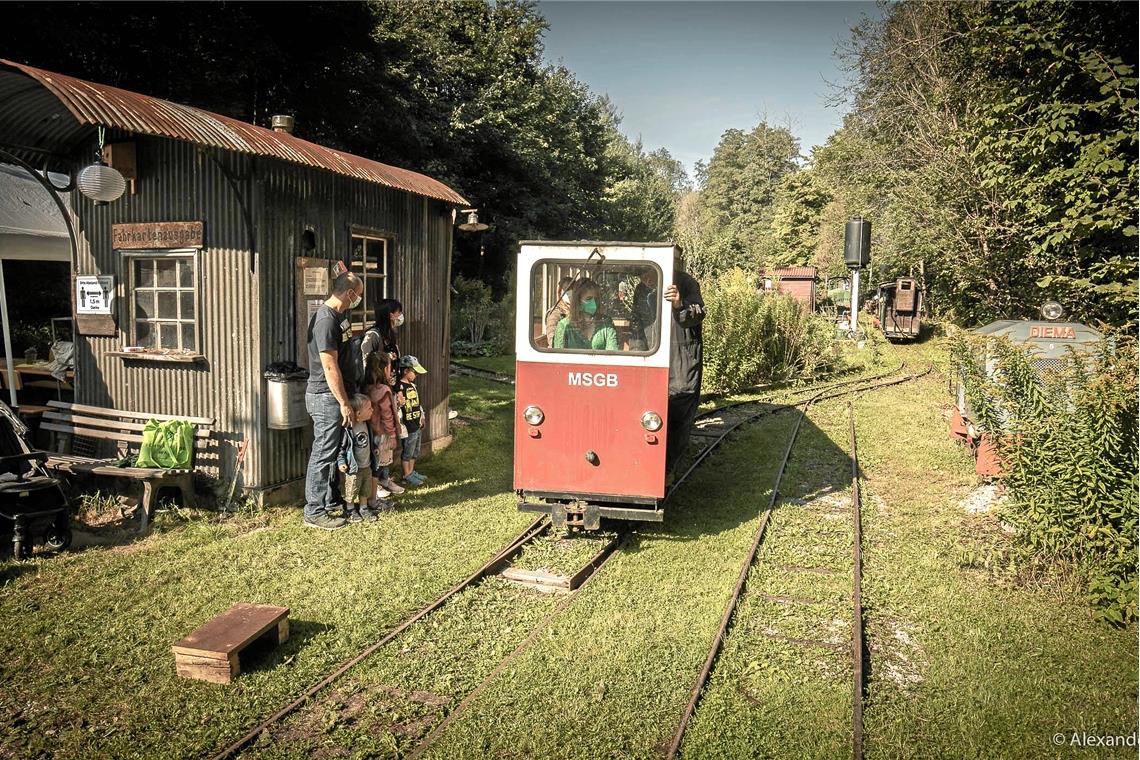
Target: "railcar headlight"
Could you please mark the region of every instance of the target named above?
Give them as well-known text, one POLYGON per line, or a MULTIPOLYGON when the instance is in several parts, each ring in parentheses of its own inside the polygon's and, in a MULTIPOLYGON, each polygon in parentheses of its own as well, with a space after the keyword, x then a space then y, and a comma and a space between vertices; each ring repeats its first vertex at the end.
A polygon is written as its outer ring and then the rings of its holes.
POLYGON ((650 432, 658 432, 662 427, 662 420, 659 414, 653 411, 646 411, 642 416, 641 423, 646 430, 650 432))
POLYGON ((540 425, 544 420, 544 413, 540 408, 534 405, 530 405, 524 410, 523 415, 524 419, 529 425, 536 426, 540 425))
POLYGON ((1064 310, 1061 304, 1055 301, 1048 301, 1041 306, 1040 312, 1044 319, 1051 321, 1059 320, 1064 315, 1064 310))

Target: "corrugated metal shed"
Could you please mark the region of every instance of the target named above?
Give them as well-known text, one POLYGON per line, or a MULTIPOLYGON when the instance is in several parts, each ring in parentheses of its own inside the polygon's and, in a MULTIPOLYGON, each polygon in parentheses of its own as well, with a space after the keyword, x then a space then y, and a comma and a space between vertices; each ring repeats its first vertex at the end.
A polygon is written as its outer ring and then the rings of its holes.
POLYGON ((30 146, 51 151, 68 149, 83 139, 84 128, 97 125, 139 134, 170 138, 251 155, 270 157, 335 173, 459 205, 467 205, 467 200, 443 183, 421 174, 321 146, 283 132, 277 132, 204 110, 0 59, 0 72, 8 71, 10 75, 0 80, 0 101, 5 105, 0 120, 0 132, 11 144, 24 145, 30 136, 49 138, 49 144, 30 146), (61 118, 60 103, 74 120, 61 118), (24 76, 10 76, 17 71, 24 76))

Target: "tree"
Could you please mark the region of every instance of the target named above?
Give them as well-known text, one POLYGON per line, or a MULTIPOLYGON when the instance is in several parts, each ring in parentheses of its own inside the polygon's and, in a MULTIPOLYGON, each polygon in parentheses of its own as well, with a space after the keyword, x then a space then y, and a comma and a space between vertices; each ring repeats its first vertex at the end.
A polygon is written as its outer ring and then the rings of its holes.
POLYGON ((697 174, 701 181, 699 194, 688 201, 691 205, 685 216, 686 229, 677 229, 677 237, 689 240, 687 261, 696 272, 712 273, 740 267, 753 272, 772 253, 774 244, 771 223, 778 194, 785 179, 797 170, 800 144, 787 128, 769 126, 763 120, 749 133, 735 128, 725 131, 707 166, 698 163, 697 174))
POLYGON ((1075 318, 1134 326, 1136 311, 1136 133, 1135 7, 1103 4, 956 3, 893 5, 881 22, 856 29, 849 63, 859 82, 846 125, 817 157, 817 166, 836 181, 846 176, 848 186, 837 195, 851 208, 863 207, 876 224, 876 252, 899 264, 925 260, 933 303, 940 303, 947 314, 971 323, 1003 316, 1031 316, 1043 299, 1061 299, 1075 318))
POLYGON ((298 137, 434 176, 457 189, 479 207, 494 229, 480 236, 457 235, 456 271, 474 276, 484 248, 487 277, 501 285, 509 269, 517 240, 526 237, 594 237, 613 231, 640 236, 664 236, 673 220, 679 167, 665 154, 647 154, 617 131, 616 110, 561 67, 549 67, 542 60, 542 37, 547 25, 533 1, 376 0, 372 2, 315 3, 7 4, 0 45, 10 59, 192 105, 265 126, 273 113, 295 114, 298 137), (50 30, 50 36, 26 34, 27 29, 50 30))

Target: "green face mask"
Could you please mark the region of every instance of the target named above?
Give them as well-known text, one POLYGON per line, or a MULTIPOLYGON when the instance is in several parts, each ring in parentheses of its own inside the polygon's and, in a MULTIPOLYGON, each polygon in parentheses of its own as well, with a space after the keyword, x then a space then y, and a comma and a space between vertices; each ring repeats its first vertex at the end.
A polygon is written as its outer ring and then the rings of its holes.
POLYGON ((597 302, 594 298, 590 298, 583 301, 582 310, 589 315, 593 315, 597 312, 598 308, 597 302))

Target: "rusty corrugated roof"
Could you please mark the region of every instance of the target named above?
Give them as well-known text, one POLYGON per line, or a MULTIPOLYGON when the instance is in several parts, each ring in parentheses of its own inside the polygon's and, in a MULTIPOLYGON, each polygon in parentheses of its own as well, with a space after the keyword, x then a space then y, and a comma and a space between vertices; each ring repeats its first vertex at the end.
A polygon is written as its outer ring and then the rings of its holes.
POLYGON ((59 100, 80 124, 101 126, 137 133, 187 141, 241 153, 271 157, 297 164, 323 169, 347 176, 459 205, 468 205, 463 197, 441 182, 421 174, 315 144, 286 133, 277 132, 197 108, 0 59, 0 64, 16 69, 40 84, 59 100))
POLYGON ((761 276, 774 276, 783 279, 814 279, 817 274, 817 269, 813 267, 800 266, 802 267, 790 267, 774 269, 770 271, 763 269, 760 271, 761 276))

